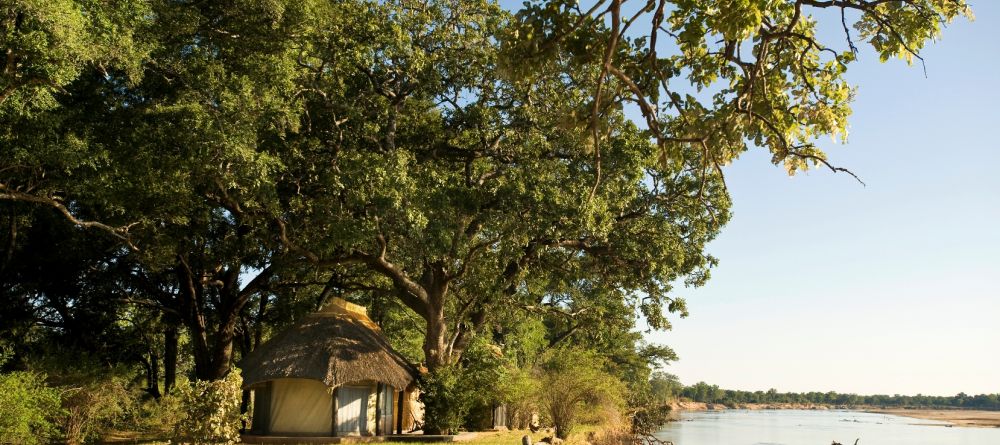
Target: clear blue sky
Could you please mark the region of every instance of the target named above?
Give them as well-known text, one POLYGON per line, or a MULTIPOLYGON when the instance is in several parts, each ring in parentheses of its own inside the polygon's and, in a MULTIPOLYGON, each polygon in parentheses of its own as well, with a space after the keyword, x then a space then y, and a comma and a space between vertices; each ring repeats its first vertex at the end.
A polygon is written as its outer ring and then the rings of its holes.
POLYGON ((727 169, 727 179, 734 201, 734 218, 709 250, 722 260, 707 287, 679 292, 688 299, 691 317, 675 321, 673 332, 647 334, 649 341, 671 345, 682 359, 667 369, 689 384, 702 380, 728 388, 752 390, 774 388, 783 391, 833 390, 842 392, 952 395, 958 393, 1000 392, 1000 174, 1000 146, 996 136, 1000 119, 1000 4, 990 1, 973 2, 976 22, 959 21, 947 28, 942 39, 924 50, 928 74, 899 60, 881 64, 869 50, 849 69, 849 78, 858 88, 848 145, 821 142, 836 164, 852 169, 868 184, 865 188, 846 175, 817 170, 791 178, 770 164, 764 152, 749 153, 727 169))

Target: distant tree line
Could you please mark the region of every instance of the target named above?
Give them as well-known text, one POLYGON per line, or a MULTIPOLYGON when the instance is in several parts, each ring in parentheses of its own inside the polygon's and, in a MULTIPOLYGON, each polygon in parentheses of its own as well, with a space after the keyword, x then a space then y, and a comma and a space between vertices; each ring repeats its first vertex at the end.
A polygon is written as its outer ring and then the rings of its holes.
POLYGON ((1000 394, 988 394, 970 395, 959 393, 953 396, 909 395, 886 395, 882 394, 870 395, 862 395, 850 393, 824 392, 779 392, 773 388, 766 391, 748 391, 723 389, 716 385, 710 385, 704 382, 699 382, 693 385, 685 386, 677 392, 679 396, 693 401, 729 405, 752 403, 766 404, 775 403, 806 404, 849 406, 862 405, 884 407, 915 408, 956 408, 994 410, 1000 410, 1000 394))

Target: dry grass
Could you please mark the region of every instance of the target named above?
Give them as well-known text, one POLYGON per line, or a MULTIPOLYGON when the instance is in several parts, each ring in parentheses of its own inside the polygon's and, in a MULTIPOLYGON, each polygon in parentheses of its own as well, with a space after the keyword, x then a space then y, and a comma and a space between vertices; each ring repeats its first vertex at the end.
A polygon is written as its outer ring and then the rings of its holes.
MULTIPOLYGON (((550 429, 547 433, 544 429, 535 434, 527 430, 516 430, 492 432, 482 432, 476 433, 476 437, 468 440, 456 441, 457 444, 470 445, 520 445, 522 436, 530 436, 533 444, 539 442, 542 438, 552 436, 553 432, 550 429)), ((597 425, 578 425, 568 439, 563 443, 567 445, 585 445, 587 434, 593 432, 600 438, 602 427, 597 425)), ((380 445, 414 445, 414 443, 398 442, 386 441, 388 442, 381 442, 380 445)))

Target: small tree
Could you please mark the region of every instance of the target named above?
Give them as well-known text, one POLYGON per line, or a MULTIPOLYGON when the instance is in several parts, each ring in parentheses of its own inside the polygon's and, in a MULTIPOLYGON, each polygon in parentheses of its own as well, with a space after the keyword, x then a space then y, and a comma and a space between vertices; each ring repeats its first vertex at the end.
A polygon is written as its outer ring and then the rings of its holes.
POLYGON ((425 422, 424 432, 428 434, 445 434, 454 433, 461 426, 466 415, 472 407, 472 399, 464 388, 462 370, 457 364, 438 368, 433 372, 422 376, 420 383, 420 400, 425 406, 424 418, 425 422))
POLYGON ((531 421, 532 415, 538 408, 535 395, 539 393, 539 384, 532 374, 530 369, 513 369, 508 372, 505 379, 497 384, 497 390, 502 397, 502 401, 507 407, 508 426, 514 429, 526 429, 531 421))
POLYGON ((651 401, 656 404, 663 405, 669 403, 678 397, 683 389, 683 384, 679 381, 678 376, 662 371, 653 372, 649 380, 651 401))
POLYGON ((242 379, 238 370, 232 369, 224 379, 213 381, 198 381, 178 385, 176 394, 168 397, 176 397, 181 407, 185 412, 174 429, 174 440, 180 443, 203 444, 232 444, 240 441, 239 431, 241 423, 244 418, 240 408, 242 395, 242 379))
POLYGON ((566 439, 574 428, 581 410, 587 407, 596 408, 619 407, 623 402, 623 395, 626 391, 622 383, 603 369, 604 360, 592 351, 575 348, 565 348, 549 351, 538 369, 540 383, 538 397, 542 410, 549 416, 555 427, 557 438, 566 439))
POLYGON ((474 340, 460 363, 446 366, 432 371, 421 379, 421 399, 425 408, 425 422, 424 431, 430 434, 450 434, 465 426, 477 427, 470 417, 474 409, 505 401, 506 385, 512 370, 509 362, 498 347, 489 343, 486 338, 481 336, 474 340))

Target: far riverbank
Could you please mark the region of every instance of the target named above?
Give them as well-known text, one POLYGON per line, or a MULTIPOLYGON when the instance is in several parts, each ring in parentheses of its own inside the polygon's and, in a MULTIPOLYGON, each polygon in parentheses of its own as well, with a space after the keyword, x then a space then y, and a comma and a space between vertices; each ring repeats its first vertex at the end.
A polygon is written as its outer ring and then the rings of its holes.
POLYGON ((707 411, 737 409, 750 410, 829 410, 833 409, 850 410, 880 414, 885 414, 918 419, 948 422, 951 426, 1000 428, 1000 411, 991 411, 956 409, 911 409, 895 408, 889 409, 866 406, 842 406, 811 404, 785 403, 761 404, 739 404, 731 406, 701 402, 675 401, 670 406, 675 412, 682 411, 707 411))

